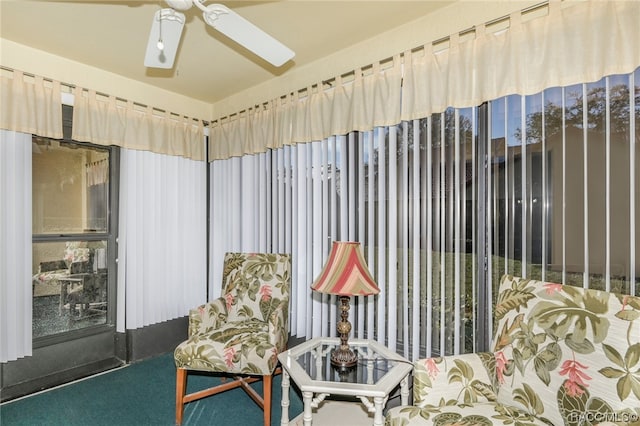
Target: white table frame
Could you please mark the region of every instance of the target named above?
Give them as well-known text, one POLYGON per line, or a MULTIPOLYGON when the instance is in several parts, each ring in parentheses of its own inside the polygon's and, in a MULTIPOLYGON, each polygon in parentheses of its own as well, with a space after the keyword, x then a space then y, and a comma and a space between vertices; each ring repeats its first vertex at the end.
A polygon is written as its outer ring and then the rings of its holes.
MULTIPOLYGON (((372 353, 382 360, 396 360, 395 365, 376 383, 364 384, 341 382, 327 381, 310 377, 297 360, 302 355, 311 352, 315 352, 318 372, 322 364, 322 357, 326 356, 327 352, 340 344, 340 338, 313 338, 285 352, 279 354, 278 358, 282 366, 282 398, 281 403, 282 411, 281 426, 289 426, 289 403, 290 380, 294 381, 302 393, 304 406, 303 413, 303 426, 312 426, 312 409, 317 407, 329 395, 353 396, 359 399, 369 412, 374 414, 373 426, 383 426, 383 410, 390 393, 399 385, 401 392, 401 405, 408 405, 409 394, 408 383, 408 377, 414 367, 408 360, 375 341, 366 339, 349 339, 349 345, 360 353, 372 353), (326 345, 331 347, 322 349, 326 345)), ((370 361, 367 367, 370 371, 368 377, 372 376, 375 361, 370 361)))

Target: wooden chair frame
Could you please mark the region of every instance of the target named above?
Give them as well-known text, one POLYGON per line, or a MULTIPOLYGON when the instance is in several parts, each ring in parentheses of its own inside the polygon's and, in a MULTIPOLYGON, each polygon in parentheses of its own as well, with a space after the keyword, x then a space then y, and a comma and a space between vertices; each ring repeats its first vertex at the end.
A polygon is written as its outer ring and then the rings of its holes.
POLYGON ((234 380, 209 388, 188 394, 186 394, 187 379, 189 370, 184 368, 177 368, 176 377, 176 424, 181 425, 183 420, 184 408, 185 404, 194 401, 236 388, 241 387, 263 411, 264 426, 270 426, 271 422, 272 387, 273 381, 273 377, 281 373, 281 368, 277 367, 271 375, 257 376, 233 376, 234 380), (249 384, 263 380, 263 395, 258 394, 249 384))

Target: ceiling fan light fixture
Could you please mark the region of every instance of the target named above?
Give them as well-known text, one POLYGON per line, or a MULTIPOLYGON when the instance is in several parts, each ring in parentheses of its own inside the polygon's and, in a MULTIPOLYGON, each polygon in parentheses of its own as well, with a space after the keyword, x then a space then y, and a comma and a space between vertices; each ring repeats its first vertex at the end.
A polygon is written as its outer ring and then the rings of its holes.
POLYGON ((232 10, 220 4, 212 4, 203 9, 203 17, 206 23, 234 41, 275 66, 278 67, 290 60, 296 55, 293 51, 271 36, 232 10))
POLYGON ((146 67, 170 69, 173 65, 185 22, 185 15, 170 8, 166 8, 157 11, 154 15, 146 51, 144 63, 146 67))

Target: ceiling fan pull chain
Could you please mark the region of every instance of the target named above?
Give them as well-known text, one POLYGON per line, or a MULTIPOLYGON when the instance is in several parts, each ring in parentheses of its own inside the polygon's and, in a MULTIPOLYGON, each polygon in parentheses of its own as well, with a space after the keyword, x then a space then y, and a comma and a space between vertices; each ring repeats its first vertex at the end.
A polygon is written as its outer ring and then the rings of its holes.
POLYGON ((162 20, 163 22, 162 9, 158 19, 159 23, 159 38, 157 44, 157 48, 161 51, 165 50, 164 49, 164 43, 162 37, 162 20))

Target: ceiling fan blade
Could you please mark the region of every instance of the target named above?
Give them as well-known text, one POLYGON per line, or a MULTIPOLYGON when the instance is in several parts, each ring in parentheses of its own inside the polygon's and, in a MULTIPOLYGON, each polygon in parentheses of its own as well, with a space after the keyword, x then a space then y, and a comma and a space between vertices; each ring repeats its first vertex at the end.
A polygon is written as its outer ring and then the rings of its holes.
POLYGON ((203 13, 205 22, 223 34, 249 50, 267 61, 277 67, 281 66, 296 55, 293 51, 271 36, 235 12, 225 6, 217 4, 208 5, 203 13))
POLYGON ((144 63, 145 67, 171 69, 173 66, 176 54, 185 22, 185 15, 170 8, 166 8, 157 11, 154 15, 146 51, 144 63))

